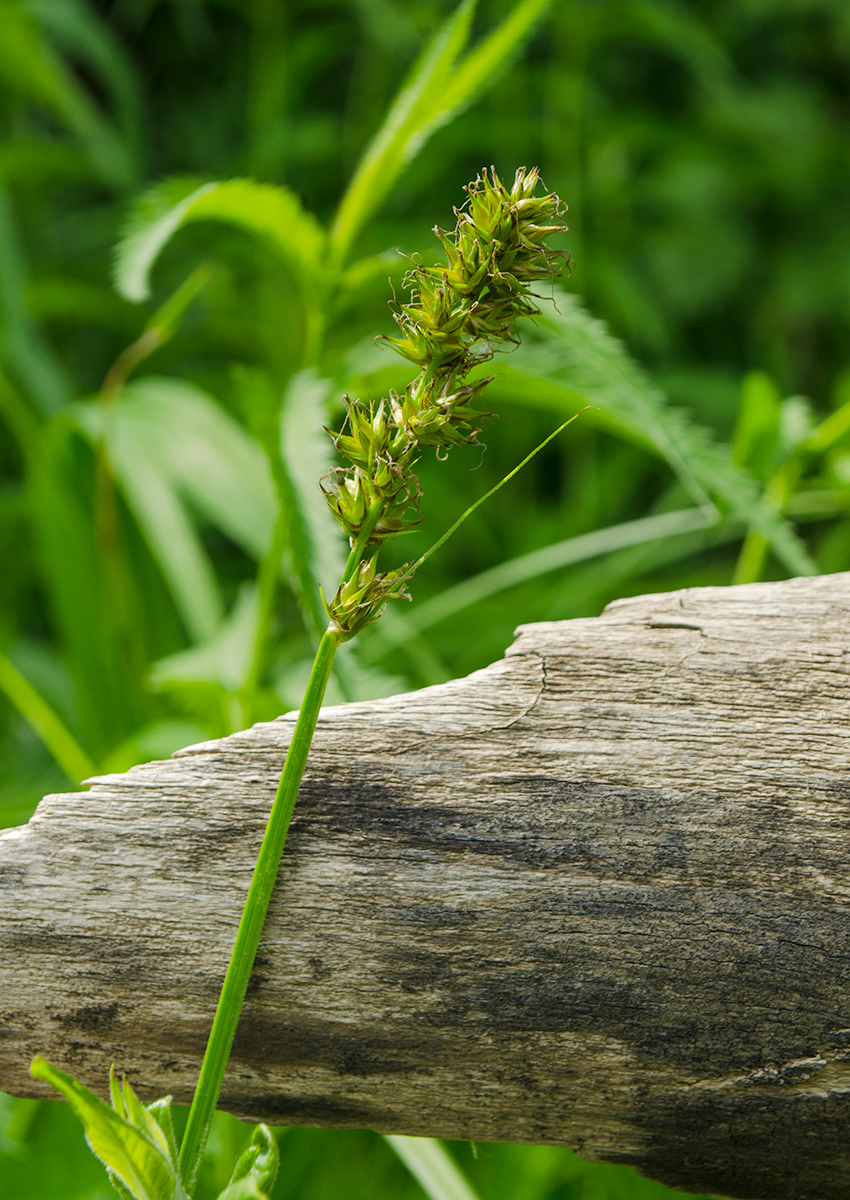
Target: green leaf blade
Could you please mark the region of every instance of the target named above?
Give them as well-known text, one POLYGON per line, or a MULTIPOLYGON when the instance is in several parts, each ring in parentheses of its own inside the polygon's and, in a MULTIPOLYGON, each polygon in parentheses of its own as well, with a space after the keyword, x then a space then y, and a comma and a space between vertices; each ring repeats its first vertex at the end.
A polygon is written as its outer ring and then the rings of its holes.
POLYGON ((206 220, 223 222, 240 228, 262 239, 276 251, 303 286, 309 287, 319 270, 326 237, 317 221, 304 210, 295 194, 281 186, 258 183, 248 178, 198 184, 197 179, 172 179, 151 189, 137 201, 116 250, 114 270, 115 286, 122 296, 136 303, 150 296, 150 274, 162 250, 180 228, 190 223, 206 220))
POLYGON ((423 1188, 430 1200, 478 1200, 477 1193, 473 1190, 443 1146, 435 1139, 393 1135, 384 1135, 387 1142, 423 1188))
POLYGON ((33 1077, 51 1085, 64 1096, 84 1126, 86 1138, 92 1150, 135 1200, 185 1200, 175 1167, 145 1135, 72 1077, 37 1057, 30 1066, 33 1077))
POLYGON ((254 1184, 260 1192, 270 1192, 273 1187, 279 1166, 280 1157, 276 1139, 267 1125, 261 1124, 256 1127, 248 1146, 237 1162, 230 1180, 231 1186, 245 1180, 254 1184))
POLYGON ((400 89, 382 125, 367 147, 339 207, 330 234, 332 251, 337 261, 342 261, 359 230, 389 192, 405 163, 422 143, 424 136, 411 148, 419 132, 427 126, 452 67, 466 44, 477 0, 463 0, 428 43, 400 89))

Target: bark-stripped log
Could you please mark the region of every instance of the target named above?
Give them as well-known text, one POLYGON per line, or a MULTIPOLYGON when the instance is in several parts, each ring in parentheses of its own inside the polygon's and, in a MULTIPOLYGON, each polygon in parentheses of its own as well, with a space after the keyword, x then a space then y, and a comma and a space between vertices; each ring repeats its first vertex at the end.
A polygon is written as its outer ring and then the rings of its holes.
MULTIPOLYGON (((692 590, 616 602, 600 618, 526 626, 502 661, 464 680, 383 701, 330 708, 323 713, 223 1095, 223 1107, 253 1119, 469 1138, 565 1143, 589 1156, 628 1164, 683 1189, 770 1200, 844 1200, 850 1193, 850 780, 848 773, 850 574, 769 584, 692 590)), ((0 1087, 20 1095, 41 1094, 26 1072, 37 1051, 101 1090, 113 1060, 144 1095, 189 1099, 261 831, 293 723, 287 717, 95 783, 88 793, 47 797, 27 826, 0 835, 0 1087)))

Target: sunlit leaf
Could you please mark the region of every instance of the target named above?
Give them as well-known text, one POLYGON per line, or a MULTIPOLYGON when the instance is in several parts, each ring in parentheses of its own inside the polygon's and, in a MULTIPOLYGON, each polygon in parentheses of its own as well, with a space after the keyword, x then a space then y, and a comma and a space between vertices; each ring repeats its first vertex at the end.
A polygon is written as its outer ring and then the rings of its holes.
POLYGON ((349 246, 369 215, 391 190, 403 166, 423 143, 428 126, 441 106, 440 97, 447 84, 450 70, 466 45, 477 0, 463 0, 429 42, 403 84, 378 131, 365 151, 341 203, 331 230, 331 243, 338 259, 343 259, 349 246))
MULTIPOLYGON (((34 1077, 47 1083, 63 1094, 84 1126, 87 1140, 93 1151, 117 1178, 134 1200, 184 1200, 183 1192, 175 1166, 159 1145, 155 1144, 144 1131, 104 1103, 75 1079, 37 1057, 30 1068, 34 1077)), ((133 1094, 124 1092, 128 1098, 133 1094)))
POLYGON ((232 1186, 244 1181, 254 1184, 260 1192, 270 1192, 276 1179, 280 1158, 277 1142, 269 1127, 261 1123, 256 1128, 247 1147, 235 1165, 230 1182, 232 1186))
POLYGON ((397 95, 383 123, 364 152, 354 176, 340 204, 331 231, 332 252, 341 263, 362 226, 391 191, 402 170, 435 131, 447 123, 495 81, 500 69, 522 42, 551 0, 519 0, 504 22, 459 62, 467 41, 477 0, 464 0, 428 43, 397 95))
POLYGON ((163 248, 180 228, 190 223, 207 220, 227 223, 258 236, 277 253, 303 284, 311 287, 319 267, 326 237, 317 221, 305 211, 295 194, 284 187, 258 183, 247 178, 199 184, 197 179, 171 179, 149 190, 136 202, 116 251, 115 281, 118 291, 128 300, 141 301, 150 295, 150 273, 163 248))

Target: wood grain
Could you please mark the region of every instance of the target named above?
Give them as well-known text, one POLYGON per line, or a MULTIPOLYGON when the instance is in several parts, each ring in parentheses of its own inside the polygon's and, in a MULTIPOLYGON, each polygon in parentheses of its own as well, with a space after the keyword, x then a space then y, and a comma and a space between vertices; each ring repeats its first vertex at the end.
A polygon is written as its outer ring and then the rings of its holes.
MULTIPOLYGON (((618 601, 599 618, 524 626, 503 661, 460 681, 385 700, 323 711, 221 1104, 250 1119, 465 1138, 568 1144, 590 1157, 625 1163, 682 1189, 766 1200, 845 1200, 850 1193, 848 1133, 850 1106, 850 781, 848 768, 850 574, 777 583, 690 590, 618 601)), ((261 832, 294 721, 287 717, 92 784, 90 792, 47 797, 27 826, 0 834, 0 1087, 19 1095, 43 1094, 26 1071, 38 1052, 101 1091, 113 1060, 146 1097, 189 1099, 261 832)))

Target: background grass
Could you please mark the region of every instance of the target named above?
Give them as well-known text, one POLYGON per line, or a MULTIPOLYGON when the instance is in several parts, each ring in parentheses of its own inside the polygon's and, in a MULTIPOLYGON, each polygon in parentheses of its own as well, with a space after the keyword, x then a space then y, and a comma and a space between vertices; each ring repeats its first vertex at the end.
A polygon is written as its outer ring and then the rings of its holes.
MULTIPOLYGON (((417 579, 414 605, 391 613, 341 663, 335 698, 378 696, 464 674, 501 655, 517 623, 597 614, 610 598, 633 593, 850 567, 850 361, 850 237, 845 212, 850 172, 850 8, 841 0, 558 0, 550 6, 482 0, 410 104, 392 153, 372 143, 407 73, 452 11, 434 0, 0 0, 0 823, 24 822, 43 793, 73 787, 86 769, 120 769, 298 705, 315 638, 315 576, 330 578, 339 546, 327 532, 314 482, 329 461, 320 426, 338 418, 343 391, 379 394, 406 381, 405 367, 371 341, 392 326, 386 298, 401 285, 405 255, 437 256, 432 224, 449 225, 464 182, 489 162, 506 175, 533 163, 568 201, 573 276, 517 353, 499 361, 487 453, 462 448, 445 463, 422 462, 423 528, 397 551, 412 558, 568 413, 589 402, 596 406, 474 517, 417 579), (155 258, 149 298, 136 303, 112 287, 112 255, 132 212, 136 233, 202 182, 236 177, 287 187, 291 214, 258 234, 256 193, 178 231, 155 258), (111 367, 152 321, 163 336, 126 386, 101 391, 111 367), (493 33, 506 18, 530 26, 503 61, 493 33), (339 253, 305 258, 316 228, 335 227, 339 253), (189 277, 199 285, 163 314, 161 307, 189 277), (381 169, 355 175, 366 151, 381 169)), ((105 1198, 109 1188, 64 1106, 5 1100, 0 1108, 0 1188, 9 1200, 105 1198)), ((547 1147, 451 1147, 484 1198, 662 1197, 664 1190, 623 1169, 591 1165, 547 1147)), ((278 1197, 421 1195, 390 1146, 374 1134, 288 1131, 278 1197)), ((210 1195, 240 1128, 222 1118, 206 1188, 210 1195)))

